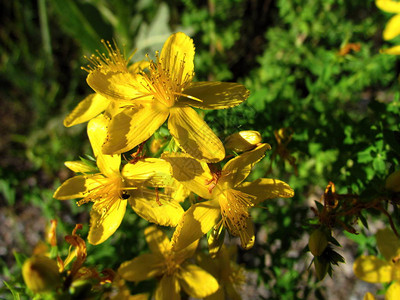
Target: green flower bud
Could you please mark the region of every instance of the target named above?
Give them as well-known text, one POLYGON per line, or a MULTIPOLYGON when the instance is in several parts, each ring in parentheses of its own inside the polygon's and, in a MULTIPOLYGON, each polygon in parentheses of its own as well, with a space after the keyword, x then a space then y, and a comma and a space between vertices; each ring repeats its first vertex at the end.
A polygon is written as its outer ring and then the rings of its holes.
POLYGON ((314 230, 310 236, 309 242, 308 245, 311 252, 314 256, 321 256, 328 244, 328 240, 325 232, 320 228, 317 228, 319 229, 314 230))
POLYGON ((225 148, 228 150, 232 150, 236 152, 242 152, 250 150, 256 147, 256 145, 260 143, 262 140, 261 135, 259 132, 255 131, 241 131, 239 132, 238 132, 228 136, 225 141, 225 148))
POLYGON ((39 293, 46 292, 54 290, 59 286, 61 282, 61 278, 56 261, 42 255, 38 255, 30 258, 26 260, 22 268, 22 274, 25 282, 28 287, 31 291, 35 293, 39 293))
POLYGON ((325 259, 322 257, 318 257, 317 255, 314 259, 314 265, 316 273, 318 280, 323 280, 327 273, 329 266, 329 262, 325 259))
POLYGON ((394 192, 400 192, 400 170, 397 170, 389 175, 386 180, 385 187, 385 188, 394 192))

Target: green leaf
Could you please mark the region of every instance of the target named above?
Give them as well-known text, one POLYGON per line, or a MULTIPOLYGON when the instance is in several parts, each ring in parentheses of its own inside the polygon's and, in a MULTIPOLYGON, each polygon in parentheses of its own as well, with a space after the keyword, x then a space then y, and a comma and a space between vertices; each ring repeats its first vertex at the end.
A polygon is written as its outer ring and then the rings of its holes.
POLYGON ((18 266, 22 268, 22 266, 24 262, 27 258, 26 255, 16 252, 13 252, 15 259, 18 265, 18 266))
POLYGON ((362 214, 361 212, 359 215, 359 218, 361 222, 364 226, 365 228, 369 229, 368 227, 368 223, 366 219, 362 214))
POLYGON ((384 158, 380 155, 378 155, 373 161, 373 167, 375 171, 380 173, 384 173, 386 169, 386 166, 384 158))
POLYGON ((7 202, 9 206, 13 206, 15 203, 16 192, 14 188, 11 186, 10 182, 7 181, 3 179, 1 179, 0 182, 0 193, 2 193, 7 202))
POLYGON ((3 281, 4 285, 10 290, 13 296, 13 299, 16 300, 20 300, 20 296, 18 292, 12 287, 14 286, 12 286, 5 281, 3 281))
POLYGON ((86 51, 90 53, 94 53, 96 49, 99 49, 101 39, 95 30, 89 22, 87 17, 85 16, 77 5, 75 1, 61 0, 49 0, 55 9, 58 14, 59 21, 64 30, 79 42, 86 51))

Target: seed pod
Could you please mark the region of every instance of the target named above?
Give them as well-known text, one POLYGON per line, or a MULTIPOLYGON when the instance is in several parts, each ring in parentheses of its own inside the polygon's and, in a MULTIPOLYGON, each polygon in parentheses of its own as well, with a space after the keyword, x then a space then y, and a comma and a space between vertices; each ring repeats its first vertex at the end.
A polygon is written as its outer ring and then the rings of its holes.
POLYGON ((400 170, 397 170, 389 175, 386 180, 385 184, 385 188, 394 192, 400 192, 400 170))
POLYGON ((319 229, 314 230, 310 236, 309 242, 308 245, 311 252, 314 256, 321 256, 328 244, 328 240, 325 232, 320 228, 317 228, 319 229))
POLYGON ((56 261, 42 255, 36 255, 26 260, 23 266, 22 270, 22 274, 25 282, 28 287, 32 292, 37 293, 47 292, 53 290, 54 291, 61 282, 60 274, 58 268, 56 261))
POLYGON ((260 143, 262 140, 261 135, 259 132, 255 131, 240 131, 228 136, 225 141, 225 148, 228 150, 232 150, 236 152, 241 152, 248 151, 256 147, 256 145, 260 143))

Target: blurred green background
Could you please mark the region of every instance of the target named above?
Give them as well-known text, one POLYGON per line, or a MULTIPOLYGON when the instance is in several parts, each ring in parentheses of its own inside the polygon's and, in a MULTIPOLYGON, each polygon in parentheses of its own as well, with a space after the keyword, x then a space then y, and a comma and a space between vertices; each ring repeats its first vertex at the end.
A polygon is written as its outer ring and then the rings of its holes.
MULTIPOLYGON (((69 128, 63 128, 62 120, 75 105, 92 91, 85 81, 87 73, 80 68, 88 63, 84 58, 102 47, 100 40, 115 40, 127 56, 136 48, 135 60, 141 60, 146 53, 155 53, 172 32, 182 31, 193 38, 196 48, 195 66, 196 80, 236 81, 245 84, 252 94, 245 103, 233 109, 203 113, 204 118, 223 140, 226 136, 239 130, 258 130, 274 150, 278 147, 273 131, 290 127, 294 134, 287 148, 296 160, 298 171, 279 155, 271 162, 271 152, 252 173, 254 177, 275 177, 290 183, 296 194, 293 199, 271 201, 265 204, 266 209, 255 209, 253 217, 257 225, 257 243, 251 251, 240 251, 239 260, 250 272, 246 299, 321 299, 362 294, 351 271, 351 262, 355 255, 367 250, 374 251, 375 242, 368 230, 358 227, 363 234, 355 237, 338 233, 347 263, 337 268, 341 275, 334 281, 329 279, 317 284, 313 272, 307 270, 312 258, 305 251, 308 233, 307 219, 314 217, 310 209, 321 196, 329 181, 333 181, 341 193, 367 193, 380 188, 387 175, 399 165, 399 118, 400 108, 398 78, 399 66, 397 57, 380 54, 379 49, 390 45, 382 40, 382 31, 390 16, 378 10, 373 0, 212 0, 140 1, 118 0, 46 0, 28 1, 17 0, 1 2, 0 35, 0 102, 0 264, 2 278, 19 290, 21 286, 20 267, 15 262, 14 252, 30 255, 33 247, 44 238, 45 228, 54 217, 59 220, 59 237, 69 233, 76 223, 89 224, 89 206, 77 207, 73 201, 60 202, 53 199, 52 194, 62 181, 72 175, 62 163, 91 153, 85 131, 85 124, 69 128)), ((122 226, 112 238, 100 246, 89 248, 88 265, 117 268, 120 263, 146 251, 142 230, 148 224, 130 212, 125 218, 122 226)), ((370 224, 385 224, 388 220, 374 211, 367 215, 370 224)), ((0 283, 0 296, 11 297, 6 287, 0 283)), ((392 215, 398 225, 399 215, 395 210, 392 215)), ((136 287, 136 291, 145 290, 145 285, 136 287)))

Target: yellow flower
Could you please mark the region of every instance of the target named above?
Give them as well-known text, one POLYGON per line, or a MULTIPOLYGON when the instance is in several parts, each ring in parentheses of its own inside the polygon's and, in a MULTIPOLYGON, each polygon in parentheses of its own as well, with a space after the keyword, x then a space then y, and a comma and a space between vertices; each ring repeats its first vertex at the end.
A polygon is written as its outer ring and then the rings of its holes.
MULTIPOLYGON (((82 100, 64 120, 64 126, 69 127, 86 122, 97 116, 104 111, 109 116, 116 115, 122 108, 108 98, 104 97, 94 92, 82 100)), ((140 61, 133 64, 128 67, 128 60, 126 60, 115 44, 114 49, 109 42, 102 41, 103 44, 107 52, 107 55, 103 53, 98 56, 92 55, 88 60, 94 67, 99 68, 108 72, 128 72, 135 76, 149 66, 149 63, 145 61, 140 61)), ((87 68, 82 68, 90 73, 93 69, 92 65, 87 68)))
POLYGON ((226 247, 224 244, 214 259, 201 252, 197 257, 200 268, 201 267, 207 271, 217 279, 219 283, 219 289, 213 294, 203 299, 205 300, 214 300, 227 299, 238 300, 242 299, 240 293, 241 286, 245 283, 245 271, 242 267, 235 263, 236 255, 236 246, 226 247))
POLYGON ((160 159, 152 158, 141 160, 133 164, 125 164, 121 174, 120 169, 121 159, 120 155, 102 155, 101 147, 107 134, 108 120, 102 114, 88 123, 88 135, 100 171, 81 162, 66 162, 66 166, 76 173, 83 173, 67 180, 56 190, 53 197, 60 200, 65 200, 77 198, 83 198, 76 203, 80 205, 89 202, 93 202, 91 213, 91 224, 88 237, 88 241, 92 244, 100 244, 109 238, 117 229, 121 223, 126 210, 128 200, 135 212, 143 218, 151 222, 166 226, 176 226, 183 212, 182 207, 177 203, 172 201, 165 195, 147 187, 165 187, 171 182, 168 163, 160 159))
POLYGON ((204 109, 223 109, 238 105, 248 97, 249 92, 243 85, 235 83, 211 82, 192 82, 194 74, 194 57, 195 49, 192 39, 180 32, 172 35, 166 41, 160 54, 156 53, 156 61, 150 61, 149 72, 141 72, 138 77, 125 70, 115 71, 108 67, 97 65, 91 70, 87 78, 88 83, 92 89, 102 96, 118 103, 118 107, 127 106, 124 110, 112 117, 108 131, 108 138, 103 147, 103 153, 108 154, 122 153, 132 149, 152 136, 155 131, 168 119, 168 129, 183 150, 192 156, 210 162, 216 162, 224 159, 225 153, 222 143, 208 126, 191 106, 204 109))
POLYGON ((191 206, 185 213, 176 230, 173 241, 177 250, 185 247, 201 237, 213 227, 217 232, 219 226, 225 225, 233 236, 240 236, 242 247, 246 249, 251 248, 254 243, 254 230, 249 211, 251 207, 267 199, 279 197, 292 197, 294 192, 287 184, 279 180, 262 178, 252 182, 243 182, 250 173, 253 166, 264 157, 265 151, 271 148, 268 144, 261 144, 254 149, 228 161, 220 172, 212 174, 207 164, 194 159, 183 153, 176 153, 164 154, 163 158, 171 163, 173 176, 184 185, 203 199, 210 199, 210 201, 201 202, 191 206))
MULTIPOLYGON (((391 13, 397 14, 391 18, 388 22, 383 32, 383 38, 386 40, 390 40, 394 38, 400 34, 400 2, 395 1, 391 0, 376 0, 376 6, 380 9, 386 12, 391 13)), ((382 50, 383 53, 398 55, 400 54, 400 46, 396 46, 388 49, 382 50)))
POLYGON ((364 255, 357 258, 353 266, 354 274, 360 279, 372 283, 388 283, 394 281, 388 289, 385 295, 385 299, 395 300, 400 298, 400 242, 396 235, 389 229, 378 230, 376 237, 378 249, 385 259, 381 259, 374 256, 366 256, 364 255))
POLYGON ((35 255, 25 261, 22 268, 22 274, 25 282, 27 286, 32 292, 37 293, 41 293, 45 292, 54 291, 61 285, 61 278, 60 274, 58 270, 57 262, 44 255, 35 255))
POLYGON ((180 293, 181 287, 189 296, 197 298, 203 298, 217 291, 218 287, 218 283, 214 277, 201 268, 193 264, 186 262, 188 258, 192 257, 197 247, 198 241, 177 252, 173 251, 171 243, 167 236, 159 229, 155 226, 151 226, 145 229, 145 237, 151 251, 151 253, 143 254, 129 261, 122 263, 118 271, 122 278, 128 281, 132 281, 137 282, 149 279, 154 277, 159 278, 155 295, 155 300, 162 300, 167 299, 176 300, 180 299, 180 293))

